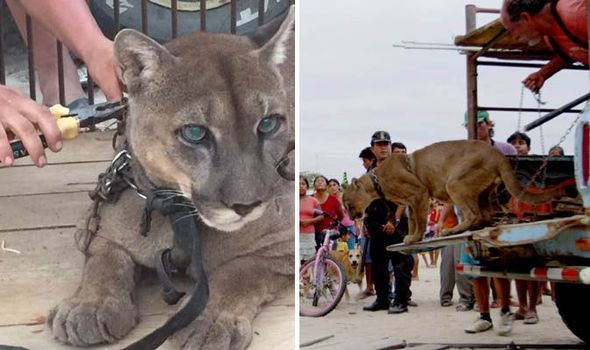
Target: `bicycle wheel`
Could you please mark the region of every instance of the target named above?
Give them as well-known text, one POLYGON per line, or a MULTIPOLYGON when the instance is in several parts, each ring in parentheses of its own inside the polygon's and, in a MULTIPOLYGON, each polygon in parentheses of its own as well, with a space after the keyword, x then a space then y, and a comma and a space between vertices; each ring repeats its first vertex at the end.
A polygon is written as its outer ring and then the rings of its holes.
POLYGON ((314 283, 314 260, 308 262, 300 269, 300 316, 319 317, 324 316, 330 312, 337 306, 343 295, 346 287, 346 277, 345 270, 338 261, 331 257, 327 256, 323 260, 318 266, 317 277, 317 283, 314 283))

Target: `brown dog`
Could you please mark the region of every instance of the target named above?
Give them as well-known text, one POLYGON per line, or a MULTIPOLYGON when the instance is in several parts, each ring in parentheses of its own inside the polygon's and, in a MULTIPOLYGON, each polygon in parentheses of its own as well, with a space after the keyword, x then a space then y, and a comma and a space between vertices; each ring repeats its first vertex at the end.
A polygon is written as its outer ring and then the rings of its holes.
POLYGON ((465 221, 451 229, 443 231, 443 235, 455 234, 491 222, 490 207, 488 196, 501 179, 510 193, 526 203, 538 203, 547 201, 557 194, 561 189, 539 193, 534 193, 524 190, 514 175, 510 162, 498 150, 486 143, 475 140, 437 142, 410 154, 393 154, 372 171, 357 179, 352 179, 351 185, 346 188, 343 194, 343 201, 352 219, 361 218, 367 206, 374 200, 381 197, 401 205, 409 205, 411 212, 409 234, 404 238, 404 243, 409 244, 421 240, 425 231, 429 205, 429 198, 433 198, 456 205, 462 211, 465 221))
MULTIPOLYGON (((361 272, 362 252, 358 245, 352 250, 343 250, 333 251, 332 255, 337 261, 341 263, 345 271, 347 280, 347 284, 353 283, 358 285, 360 291, 362 291, 362 282, 364 278, 364 272, 361 272)), ((348 287, 345 291, 347 298, 349 298, 348 287)))

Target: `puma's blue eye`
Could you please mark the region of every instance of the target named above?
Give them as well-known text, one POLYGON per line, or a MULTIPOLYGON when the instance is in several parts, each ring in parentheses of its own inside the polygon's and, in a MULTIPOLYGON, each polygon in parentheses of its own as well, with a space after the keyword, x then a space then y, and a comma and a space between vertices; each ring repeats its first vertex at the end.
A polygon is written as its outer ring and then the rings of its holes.
POLYGON ((282 121, 280 116, 278 115, 272 115, 270 116, 265 118, 261 120, 258 126, 258 131, 262 134, 267 135, 271 134, 275 132, 280 128, 281 124, 282 121))
POLYGON ((179 129, 179 133, 182 138, 187 142, 195 144, 199 143, 203 141, 207 135, 207 130, 205 127, 197 125, 185 125, 179 129))

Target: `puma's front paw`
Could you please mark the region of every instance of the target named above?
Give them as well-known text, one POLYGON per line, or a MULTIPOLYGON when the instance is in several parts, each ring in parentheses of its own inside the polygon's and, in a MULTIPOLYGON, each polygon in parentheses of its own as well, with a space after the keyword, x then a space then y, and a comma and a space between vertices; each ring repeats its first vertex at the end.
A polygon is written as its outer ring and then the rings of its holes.
POLYGON ((77 346, 87 346, 106 342, 111 343, 125 336, 137 324, 137 311, 130 298, 123 296, 108 295, 101 296, 95 300, 76 297, 68 298, 49 312, 48 323, 52 333, 59 341, 77 346))
POLYGON ((404 239, 404 244, 411 244, 419 241, 423 238, 421 236, 409 235, 407 235, 404 239))
POLYGON ((227 350, 225 349, 238 350, 245 349, 251 342, 253 333, 251 321, 243 316, 237 316, 223 313, 214 320, 207 318, 200 318, 191 323, 184 332, 189 336, 183 343, 182 349, 196 349, 227 350))

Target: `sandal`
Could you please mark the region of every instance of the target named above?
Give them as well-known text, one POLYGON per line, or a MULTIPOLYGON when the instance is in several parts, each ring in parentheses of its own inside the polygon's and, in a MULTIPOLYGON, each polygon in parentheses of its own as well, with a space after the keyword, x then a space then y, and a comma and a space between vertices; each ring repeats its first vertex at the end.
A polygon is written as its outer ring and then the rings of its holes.
POLYGON ((516 320, 525 320, 525 314, 520 312, 521 311, 516 311, 513 315, 513 319, 516 320))
POLYGON ((539 322, 539 319, 537 313, 533 311, 529 311, 524 317, 524 324, 535 324, 539 322))

